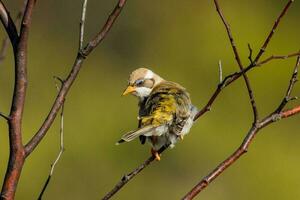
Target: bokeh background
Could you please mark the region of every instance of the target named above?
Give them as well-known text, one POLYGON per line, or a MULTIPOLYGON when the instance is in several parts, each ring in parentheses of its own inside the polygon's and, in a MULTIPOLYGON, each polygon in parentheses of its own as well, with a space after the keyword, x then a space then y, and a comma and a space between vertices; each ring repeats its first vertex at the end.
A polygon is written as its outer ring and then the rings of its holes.
MULTIPOLYGON (((238 70, 224 27, 215 10, 213 1, 186 0, 188 1, 159 0, 147 1, 129 0, 117 22, 106 39, 87 59, 79 76, 68 95, 65 106, 65 146, 66 150, 57 166, 52 180, 45 194, 45 199, 99 199, 114 186, 119 179, 146 159, 150 154, 150 146, 143 146, 137 141, 118 146, 113 145, 121 135, 137 126, 137 100, 133 97, 120 97, 126 85, 129 73, 137 67, 146 66, 166 79, 178 82, 187 88, 191 95, 194 104, 201 108, 207 101, 218 83, 218 61, 222 59, 223 71, 225 75, 238 70)), ((113 199, 179 199, 203 177, 239 145, 251 125, 252 117, 251 109, 244 83, 241 79, 222 92, 211 111, 198 120, 188 136, 173 149, 163 153, 161 162, 155 162, 122 189, 113 199)), ((284 199, 295 200, 300 198, 299 148, 300 142, 299 115, 269 126, 262 130, 250 148, 249 152, 217 179, 197 198, 209 200, 224 200, 241 199, 245 200, 284 199)), ((26 143, 37 130, 48 112, 57 93, 52 76, 65 77, 69 71, 75 57, 78 46, 78 34, 81 4, 79 0, 54 0, 37 2, 30 34, 28 71, 29 83, 23 127, 23 139, 26 143)), ((251 44, 256 53, 287 0, 233 0, 219 2, 230 24, 244 64, 248 63, 248 54, 247 43, 251 44)), ((46 137, 26 162, 18 187, 16 199, 36 199, 48 175, 51 165, 59 150, 59 120, 56 120, 46 137)), ((274 61, 249 73, 260 113, 262 117, 272 111, 280 102, 285 92, 295 61, 294 59, 274 61)), ((280 25, 264 56, 294 52, 300 48, 300 2, 295 1, 280 25)), ((89 39, 100 29, 116 2, 111 0, 88 0, 85 40, 89 39)), ((0 67, 0 111, 8 114, 12 95, 13 67, 12 56, 10 47, 7 59, 0 67)), ((3 180, 8 157, 8 144, 7 123, 0 119, 0 180, 3 180)), ((11 12, 11 16, 15 16, 22 0, 4 1, 11 12)), ((294 95, 300 95, 299 83, 294 90, 294 95)), ((6 35, 1 27, 1 39, 6 35)))

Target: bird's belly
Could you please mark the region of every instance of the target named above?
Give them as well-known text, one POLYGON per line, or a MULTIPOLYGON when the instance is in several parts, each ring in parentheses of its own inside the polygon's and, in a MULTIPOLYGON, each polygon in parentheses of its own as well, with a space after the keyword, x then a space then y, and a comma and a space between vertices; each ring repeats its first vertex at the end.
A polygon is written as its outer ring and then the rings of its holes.
POLYGON ((180 134, 181 135, 185 135, 189 133, 191 126, 192 128, 193 123, 193 119, 191 116, 186 122, 180 134))
POLYGON ((176 134, 172 132, 170 132, 168 126, 166 125, 158 127, 152 131, 144 135, 147 137, 147 141, 150 143, 153 148, 153 149, 158 150, 165 145, 170 145, 171 148, 173 148, 178 140, 179 139, 179 135, 184 135, 188 134, 193 124, 193 119, 191 118, 187 120, 181 132, 176 134))

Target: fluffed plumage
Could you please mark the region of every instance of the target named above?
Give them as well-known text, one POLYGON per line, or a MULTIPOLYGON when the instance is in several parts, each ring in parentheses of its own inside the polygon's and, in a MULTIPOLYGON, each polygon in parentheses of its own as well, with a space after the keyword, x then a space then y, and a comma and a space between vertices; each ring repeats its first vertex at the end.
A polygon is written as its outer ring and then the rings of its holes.
POLYGON ((166 81, 159 76, 155 74, 150 70, 143 68, 141 68, 134 71, 130 76, 129 85, 123 94, 131 93, 139 98, 139 122, 138 129, 130 132, 122 136, 121 140, 117 144, 131 141, 138 137, 143 145, 145 141, 149 141, 155 151, 159 150, 162 146, 167 145, 173 147, 178 140, 188 133, 193 123, 193 119, 198 109, 192 105, 189 94, 184 87, 174 82, 166 81))

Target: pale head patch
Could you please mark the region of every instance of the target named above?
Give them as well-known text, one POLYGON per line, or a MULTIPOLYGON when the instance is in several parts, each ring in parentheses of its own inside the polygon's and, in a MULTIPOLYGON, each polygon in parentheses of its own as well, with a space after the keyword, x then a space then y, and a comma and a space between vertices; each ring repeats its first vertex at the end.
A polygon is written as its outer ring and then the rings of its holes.
POLYGON ((144 79, 152 79, 154 77, 154 73, 150 70, 147 70, 146 74, 145 75, 144 79))

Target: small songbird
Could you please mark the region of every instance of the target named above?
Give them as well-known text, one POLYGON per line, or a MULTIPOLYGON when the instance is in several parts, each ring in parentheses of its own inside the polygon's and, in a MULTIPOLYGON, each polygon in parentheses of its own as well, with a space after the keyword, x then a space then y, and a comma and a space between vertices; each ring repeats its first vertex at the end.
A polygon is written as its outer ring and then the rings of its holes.
POLYGON ((145 68, 138 68, 132 72, 129 78, 128 85, 123 95, 132 94, 139 98, 139 112, 138 121, 139 119, 138 129, 127 133, 116 143, 117 145, 124 142, 128 142, 138 137, 143 145, 147 141, 152 145, 151 152, 153 156, 155 156, 156 160, 160 160, 160 156, 158 150, 165 145, 166 146, 174 147, 175 143, 180 139, 182 139, 189 131, 193 123, 193 119, 197 112, 197 108, 192 105, 189 94, 184 87, 176 83, 165 80, 150 70, 145 68))

